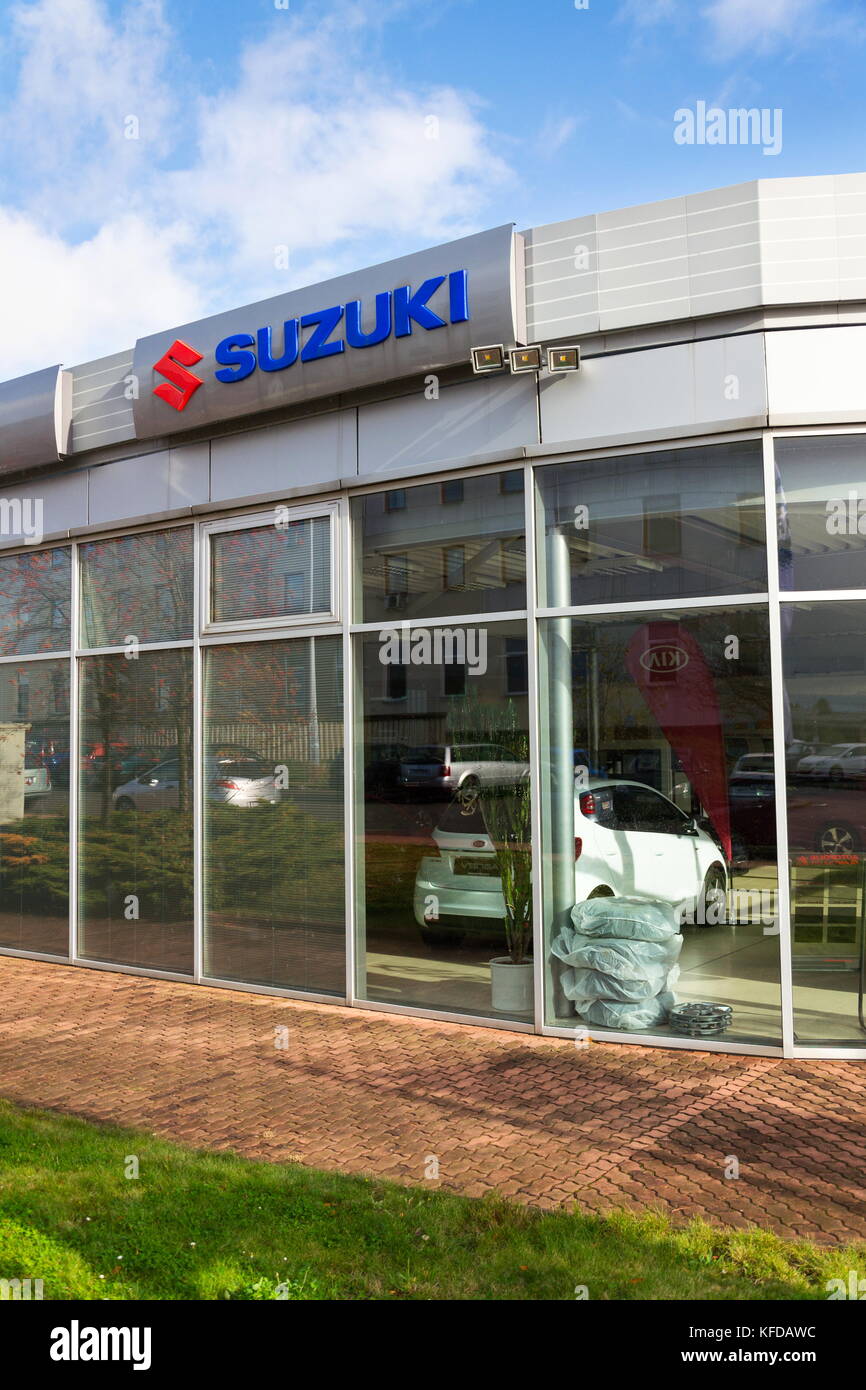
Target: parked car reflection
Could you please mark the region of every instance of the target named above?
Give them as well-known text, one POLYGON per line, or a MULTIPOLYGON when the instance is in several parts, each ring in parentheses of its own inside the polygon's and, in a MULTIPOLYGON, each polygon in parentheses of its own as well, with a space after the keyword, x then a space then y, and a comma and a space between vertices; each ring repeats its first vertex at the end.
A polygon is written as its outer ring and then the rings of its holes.
POLYGON ((798 776, 806 776, 818 779, 824 778, 832 781, 855 780, 863 781, 866 777, 866 743, 840 743, 825 748, 798 761, 796 771, 798 776))
POLYGON ((529 777, 529 765, 509 750, 498 745, 480 743, 476 744, 418 746, 409 749, 399 770, 398 785, 403 790, 449 796, 458 790, 468 794, 483 785, 508 785, 529 777))
MULTIPOLYGON (((860 852, 866 844, 866 795, 854 785, 842 783, 831 785, 789 779, 787 803, 788 842, 790 850, 835 854, 860 852)), ((774 779, 759 775, 732 775, 728 786, 735 859, 749 859, 758 856, 776 857, 776 796, 774 779)))
MULTIPOLYGON (((277 805, 283 795, 275 768, 254 752, 235 751, 208 755, 204 759, 204 789, 209 800, 238 806, 277 805)), ((180 759, 175 757, 164 760, 143 774, 117 787, 112 794, 113 809, 121 812, 178 809, 180 802, 180 759)), ((190 795, 193 778, 189 774, 190 795)))
MULTIPOLYGON (((575 902, 601 896, 638 896, 694 911, 697 922, 717 923, 723 919, 729 878, 722 853, 714 838, 662 794, 642 783, 592 778, 587 789, 575 791, 574 872, 575 902)), ((483 818, 483 810, 477 797, 471 804, 451 803, 433 834, 439 856, 426 856, 417 869, 414 899, 415 918, 428 945, 453 943, 469 931, 489 931, 505 913, 496 855, 483 818)))

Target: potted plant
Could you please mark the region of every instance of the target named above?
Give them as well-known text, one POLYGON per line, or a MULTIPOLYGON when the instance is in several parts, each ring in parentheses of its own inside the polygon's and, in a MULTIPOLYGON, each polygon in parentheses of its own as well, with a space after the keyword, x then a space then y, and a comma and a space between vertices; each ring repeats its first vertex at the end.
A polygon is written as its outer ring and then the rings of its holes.
POLYGON ((529 779, 527 775, 515 784, 504 786, 488 786, 480 789, 479 798, 486 825, 496 853, 505 911, 504 927, 508 954, 491 960, 491 999, 493 1010, 511 1015, 531 1013, 533 1008, 531 841, 531 803, 529 779))

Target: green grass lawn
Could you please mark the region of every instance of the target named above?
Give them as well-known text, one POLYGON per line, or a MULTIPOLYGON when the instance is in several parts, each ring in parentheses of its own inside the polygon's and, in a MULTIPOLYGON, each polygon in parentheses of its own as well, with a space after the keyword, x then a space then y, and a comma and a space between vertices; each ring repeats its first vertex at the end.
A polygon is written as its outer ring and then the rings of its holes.
POLYGON ((660 1215, 598 1217, 569 1213, 543 1214, 498 1200, 476 1200, 378 1181, 325 1173, 295 1164, 273 1165, 195 1151, 138 1134, 41 1111, 20 1110, 0 1100, 0 1278, 43 1279, 45 1298, 205 1300, 271 1298, 309 1299, 532 1299, 573 1300, 577 1286, 587 1286, 590 1299, 733 1300, 826 1298, 825 1281, 864 1266, 866 1248, 824 1250, 807 1242, 789 1243, 763 1232, 729 1233, 698 1222, 677 1232, 660 1215), (124 1176, 130 1154, 138 1158, 139 1178, 124 1176))

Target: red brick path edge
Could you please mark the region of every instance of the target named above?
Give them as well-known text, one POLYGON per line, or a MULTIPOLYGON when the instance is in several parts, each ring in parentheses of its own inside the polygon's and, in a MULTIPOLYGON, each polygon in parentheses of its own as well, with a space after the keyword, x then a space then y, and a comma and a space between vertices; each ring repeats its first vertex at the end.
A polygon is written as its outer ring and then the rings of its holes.
POLYGON ((829 1242, 866 1238, 866 1062, 783 1060, 595 1043, 579 1050, 571 1042, 12 958, 0 956, 0 1093, 11 1101, 133 1127, 199 1148, 230 1149, 255 1160, 289 1161, 479 1196, 492 1191, 547 1210, 574 1204, 597 1213, 616 1207, 663 1210, 679 1223, 697 1214, 727 1227, 755 1226, 829 1242), (739 1160, 740 1178, 725 1179, 729 1155, 739 1160), (426 1179, 430 1155, 439 1161, 439 1182, 426 1179), (288 1028, 285 1051, 274 1047, 277 1028, 288 1028))

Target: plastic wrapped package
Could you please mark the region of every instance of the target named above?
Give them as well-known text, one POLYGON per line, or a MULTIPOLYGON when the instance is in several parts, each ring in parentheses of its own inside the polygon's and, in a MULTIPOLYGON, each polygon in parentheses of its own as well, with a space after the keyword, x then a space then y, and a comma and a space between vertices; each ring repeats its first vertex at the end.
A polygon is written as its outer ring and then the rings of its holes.
POLYGON ((631 897, 600 897, 577 903, 571 913, 573 926, 584 935, 594 937, 651 941, 662 941, 679 934, 679 923, 675 909, 668 904, 631 897))
POLYGON ((621 980, 647 980, 657 973, 658 967, 670 968, 678 959, 683 943, 683 935, 675 934, 663 940, 595 938, 565 926, 551 947, 552 954, 566 965, 578 969, 587 968, 621 980))
POLYGON ((591 969, 567 969, 563 971, 561 982, 563 991, 568 999, 585 1001, 601 999, 617 1002, 639 1002, 655 998, 660 994, 672 991, 679 976, 679 967, 660 965, 651 969, 644 980, 621 980, 591 969))
POLYGON ((645 1031, 665 1021, 676 1000, 673 994, 666 992, 653 998, 638 1002, 620 1002, 606 999, 574 1000, 575 1010, 586 1023, 623 1031, 645 1031))

